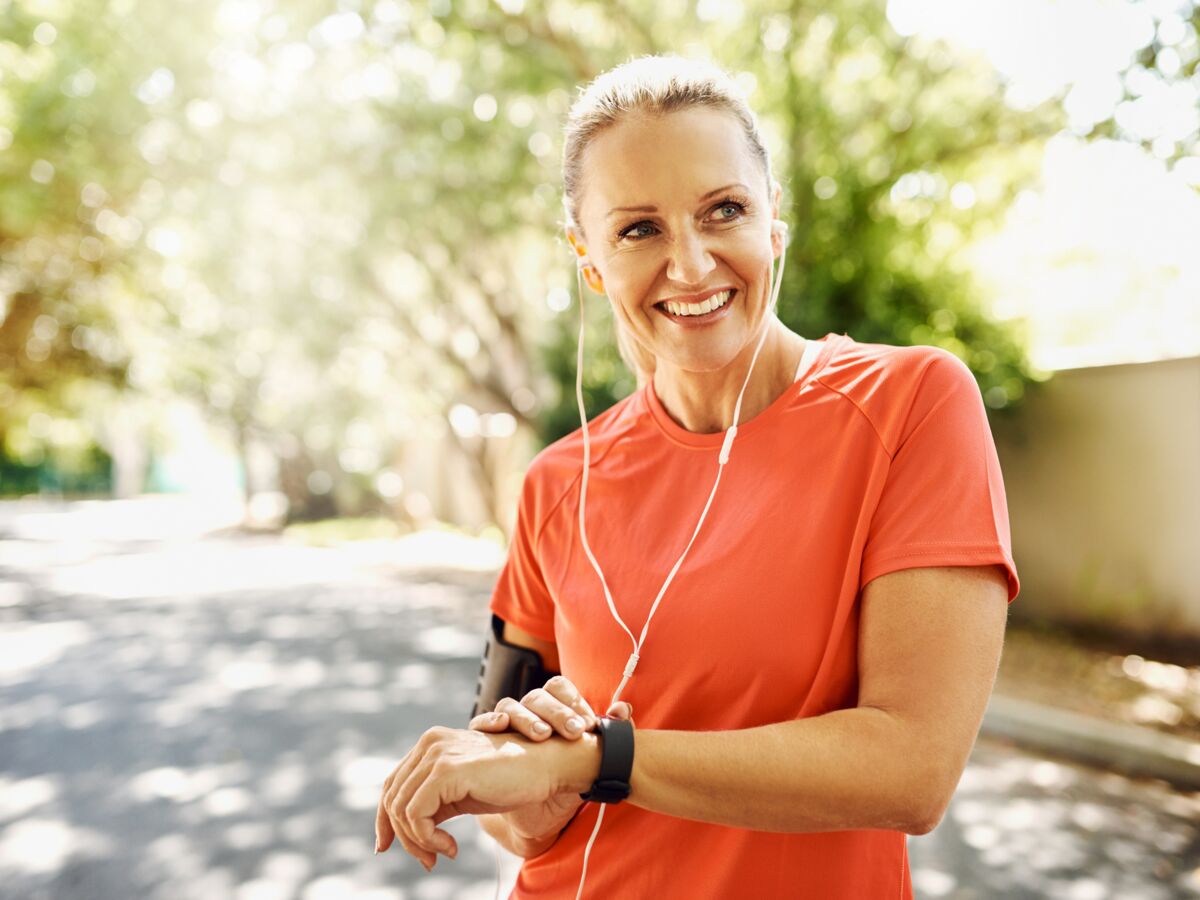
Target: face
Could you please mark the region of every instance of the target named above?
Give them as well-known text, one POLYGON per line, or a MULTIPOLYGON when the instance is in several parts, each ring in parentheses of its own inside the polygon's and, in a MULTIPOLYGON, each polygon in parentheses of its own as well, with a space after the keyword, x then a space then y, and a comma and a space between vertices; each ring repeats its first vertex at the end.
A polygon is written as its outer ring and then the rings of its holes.
POLYGON ((593 289, 606 294, 625 328, 662 364, 696 372, 718 371, 753 349, 769 311, 771 264, 782 248, 782 239, 772 237, 771 222, 778 216, 779 185, 768 198, 762 165, 752 154, 738 121, 729 113, 709 108, 691 108, 661 117, 633 116, 602 132, 586 149, 582 161, 583 195, 578 209, 583 235, 568 228, 568 237, 578 252, 584 247, 596 272, 585 272, 593 289), (701 315, 684 315, 702 310, 701 301, 718 302, 727 296, 723 306, 701 315))

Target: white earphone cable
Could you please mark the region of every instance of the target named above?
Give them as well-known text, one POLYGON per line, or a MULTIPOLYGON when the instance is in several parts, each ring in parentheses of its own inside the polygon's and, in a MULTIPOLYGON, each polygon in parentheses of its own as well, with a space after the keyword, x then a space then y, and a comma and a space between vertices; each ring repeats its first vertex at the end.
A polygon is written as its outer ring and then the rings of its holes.
MULTIPOLYGON (((579 507, 579 529, 583 548, 598 576, 611 614, 633 643, 633 649, 609 706, 615 704, 635 670, 654 614, 700 532, 720 482, 724 467, 728 462, 737 430, 743 397, 770 326, 771 318, 775 311, 785 263, 787 238, 785 234, 778 270, 772 265, 772 283, 770 287, 770 306, 744 381, 736 400, 731 425, 727 432, 719 455, 717 476, 690 540, 660 589, 650 609, 639 638, 635 639, 617 611, 605 578, 587 540, 585 518, 586 496, 590 463, 590 439, 582 388, 583 354, 585 323, 584 297, 582 281, 583 258, 577 268, 577 281, 580 310, 580 327, 577 353, 576 392, 583 434, 584 458, 579 507)), ((605 804, 600 805, 594 829, 585 848, 581 876, 575 900, 582 898, 590 853, 603 820, 605 804)))

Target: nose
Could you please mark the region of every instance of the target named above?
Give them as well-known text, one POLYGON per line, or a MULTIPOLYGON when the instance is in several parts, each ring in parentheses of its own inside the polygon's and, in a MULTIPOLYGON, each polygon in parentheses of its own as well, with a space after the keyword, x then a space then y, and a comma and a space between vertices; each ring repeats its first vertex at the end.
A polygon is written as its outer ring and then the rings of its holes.
POLYGON ((676 236, 670 243, 668 262, 666 275, 670 280, 686 284, 702 285, 708 275, 717 265, 706 245, 704 236, 700 234, 693 228, 684 228, 676 232, 676 236))

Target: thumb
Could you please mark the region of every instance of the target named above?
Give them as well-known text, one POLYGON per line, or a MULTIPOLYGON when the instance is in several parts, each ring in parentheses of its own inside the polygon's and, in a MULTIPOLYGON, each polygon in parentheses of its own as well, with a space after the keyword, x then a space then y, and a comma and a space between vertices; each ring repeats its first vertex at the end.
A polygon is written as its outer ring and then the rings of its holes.
POLYGON ((618 701, 610 706, 606 714, 610 717, 629 720, 632 720, 632 704, 626 701, 618 701))

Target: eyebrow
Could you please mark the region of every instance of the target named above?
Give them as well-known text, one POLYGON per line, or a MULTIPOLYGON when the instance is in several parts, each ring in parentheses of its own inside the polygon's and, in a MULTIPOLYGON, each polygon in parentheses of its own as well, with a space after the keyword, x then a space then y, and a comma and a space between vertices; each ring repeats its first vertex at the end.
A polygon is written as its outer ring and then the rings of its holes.
MULTIPOLYGON (((628 207, 615 207, 609 211, 606 218, 610 218, 615 214, 621 212, 657 212, 657 206, 630 206, 628 207)), ((740 182, 731 184, 712 190, 698 199, 700 203, 716 195, 727 191, 733 188, 740 188, 744 191, 749 190, 746 186, 740 182)))

